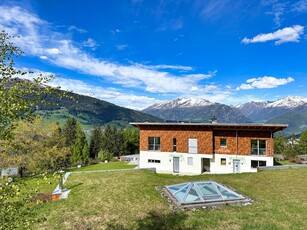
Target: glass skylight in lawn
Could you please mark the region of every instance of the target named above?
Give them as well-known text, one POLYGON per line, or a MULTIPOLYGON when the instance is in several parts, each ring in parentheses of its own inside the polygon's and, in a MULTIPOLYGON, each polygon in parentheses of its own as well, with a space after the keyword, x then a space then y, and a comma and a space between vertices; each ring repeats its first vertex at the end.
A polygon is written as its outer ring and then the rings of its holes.
POLYGON ((243 200, 245 197, 229 189, 224 186, 213 181, 205 181, 201 182, 190 182, 186 183, 167 186, 165 187, 168 191, 176 200, 180 205, 198 203, 204 203, 223 202, 227 203, 227 201, 243 200))

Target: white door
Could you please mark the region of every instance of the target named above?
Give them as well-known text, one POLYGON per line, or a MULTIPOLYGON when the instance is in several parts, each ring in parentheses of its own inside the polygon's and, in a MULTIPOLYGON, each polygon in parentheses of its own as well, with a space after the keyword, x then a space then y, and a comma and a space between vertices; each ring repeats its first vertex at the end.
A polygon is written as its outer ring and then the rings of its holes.
POLYGON ((197 154, 198 152, 198 140, 195 138, 189 138, 188 141, 188 153, 197 154))
POLYGON ((175 173, 179 173, 179 157, 173 157, 173 172, 175 173))
POLYGON ((240 173, 240 160, 236 159, 234 159, 233 162, 233 173, 240 173))

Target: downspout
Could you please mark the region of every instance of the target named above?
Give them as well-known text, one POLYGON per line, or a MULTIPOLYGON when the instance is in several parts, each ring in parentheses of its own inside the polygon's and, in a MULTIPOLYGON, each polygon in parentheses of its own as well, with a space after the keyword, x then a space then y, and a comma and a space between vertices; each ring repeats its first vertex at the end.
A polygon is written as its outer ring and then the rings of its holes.
POLYGON ((238 156, 238 130, 236 130, 236 159, 238 156))
POLYGON ((273 157, 272 152, 272 140, 273 134, 271 130, 270 146, 270 156, 273 157))

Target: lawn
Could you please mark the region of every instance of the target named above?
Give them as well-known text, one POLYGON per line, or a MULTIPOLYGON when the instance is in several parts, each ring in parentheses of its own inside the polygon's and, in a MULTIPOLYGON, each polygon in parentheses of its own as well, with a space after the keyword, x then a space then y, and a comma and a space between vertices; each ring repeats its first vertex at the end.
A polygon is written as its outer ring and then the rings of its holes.
POLYGON ((286 169, 239 174, 221 175, 179 176, 156 174, 152 172, 140 170, 136 171, 72 174, 69 178, 66 185, 71 191, 67 200, 62 200, 43 204, 36 213, 47 218, 45 222, 37 225, 35 229, 224 229, 306 229, 307 207, 307 197, 306 193, 307 183, 307 168, 297 168, 295 169, 286 169), (247 206, 227 206, 195 210, 177 211, 172 211, 168 204, 156 189, 156 187, 193 180, 215 180, 259 201, 247 206))
POLYGON ((128 165, 127 162, 119 161, 121 162, 114 162, 102 163, 89 166, 87 166, 70 170, 68 171, 75 172, 87 171, 100 170, 105 170, 122 169, 127 169, 134 168, 137 166, 135 165, 128 165))

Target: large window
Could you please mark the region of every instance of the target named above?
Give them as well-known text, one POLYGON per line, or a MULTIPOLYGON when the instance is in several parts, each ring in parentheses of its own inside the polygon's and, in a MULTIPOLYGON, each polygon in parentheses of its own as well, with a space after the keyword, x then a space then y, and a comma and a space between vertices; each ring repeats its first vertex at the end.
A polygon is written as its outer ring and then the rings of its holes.
POLYGON ((251 154, 254 155, 266 155, 266 140, 251 140, 251 154))
POLYGON ((159 151, 160 151, 160 137, 148 137, 148 150, 159 151))
POLYGON ((256 168, 262 166, 266 166, 266 161, 262 161, 252 160, 251 162, 251 166, 252 168, 256 168))
POLYGON ((189 138, 188 141, 188 152, 194 154, 198 153, 198 143, 197 139, 191 138, 189 138))

